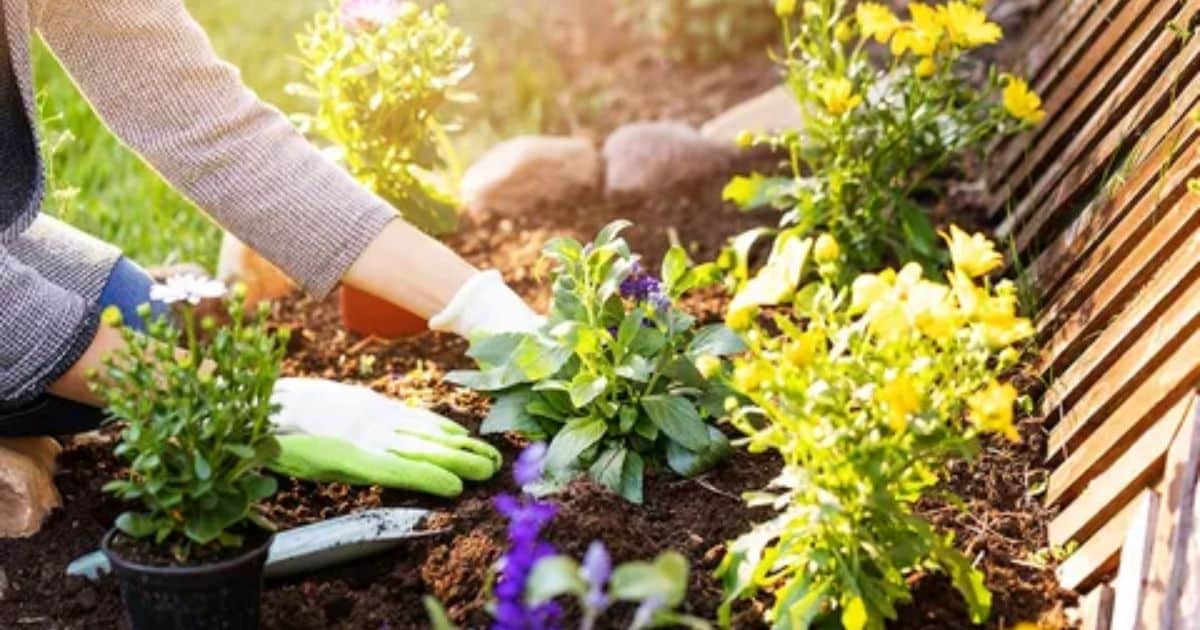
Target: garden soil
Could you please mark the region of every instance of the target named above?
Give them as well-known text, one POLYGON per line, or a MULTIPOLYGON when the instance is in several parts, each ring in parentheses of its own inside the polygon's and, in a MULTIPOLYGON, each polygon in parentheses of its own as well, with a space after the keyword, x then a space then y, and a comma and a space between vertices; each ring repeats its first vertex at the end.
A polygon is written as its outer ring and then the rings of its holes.
MULTIPOLYGON (((379 506, 423 507, 435 511, 424 527, 435 533, 369 559, 290 580, 267 582, 262 604, 264 629, 403 629, 428 627, 421 599, 426 593, 441 599, 455 621, 468 628, 487 627, 488 585, 505 536, 505 523, 490 503, 497 493, 515 491, 508 465, 490 483, 470 484, 458 500, 441 500, 411 493, 280 479, 280 492, 264 506, 268 516, 285 528, 379 506)), ((763 487, 780 469, 777 458, 738 453, 699 479, 684 480, 658 470, 648 473, 645 505, 633 506, 588 481, 577 482, 556 498, 560 511, 546 534, 560 551, 580 558, 593 538, 605 541, 617 561, 649 558, 669 548, 687 555, 692 567, 686 611, 711 619, 721 601, 720 584, 712 575, 728 542, 768 515, 743 508, 741 493, 763 487)), ((1042 464, 1044 432, 1035 421, 1022 422, 1023 445, 989 442, 977 463, 953 465, 948 485, 963 501, 926 501, 921 513, 955 535, 958 545, 978 562, 994 595, 994 612, 987 626, 1002 629, 1024 620, 1060 621, 1072 594, 1060 592, 1053 578, 1053 558, 1045 558, 1047 512, 1036 495, 1049 473, 1042 464)), ((697 261, 713 259, 728 235, 773 221, 775 217, 740 213, 719 201, 725 174, 648 197, 584 198, 560 206, 532 208, 521 217, 473 216, 448 244, 478 265, 499 268, 513 287, 541 309, 547 304, 546 270, 538 265, 539 248, 550 236, 569 235, 584 241, 613 218, 633 220, 627 238, 654 265, 672 242, 683 244, 697 261)), ((63 575, 68 562, 94 548, 123 506, 100 489, 123 469, 111 454, 117 430, 109 427, 96 435, 67 441, 57 479, 66 507, 52 514, 42 531, 30 539, 0 542, 0 629, 108 629, 125 627, 115 579, 96 584, 63 575)), ((445 371, 470 367, 462 340, 434 332, 396 341, 354 337, 340 329, 335 299, 318 301, 296 295, 275 306, 274 322, 294 328, 285 373, 360 383, 401 399, 427 405, 475 431, 487 411, 487 399, 442 382, 445 371)), ((599 134, 636 117, 673 117, 697 123, 771 84, 771 70, 758 57, 708 70, 668 67, 638 46, 618 46, 606 59, 577 37, 563 58, 589 67, 572 68, 578 80, 627 86, 610 94, 609 106, 576 123, 599 134), (613 68, 625 75, 606 79, 595 73, 613 68), (702 94, 705 98, 681 98, 678 92, 702 94)), ((961 599, 942 576, 916 573, 911 578, 915 603, 903 609, 896 629, 972 628, 961 599)), ((718 320, 727 298, 715 289, 688 297, 684 307, 704 321, 718 320)), ((758 628, 769 596, 736 607, 736 628, 758 628)), ((936 211, 970 225, 969 196, 936 211)), ((489 437, 510 462, 523 445, 513 437, 489 437)), ((618 609, 607 617, 605 627, 623 627, 631 611, 618 609)), ((769 163, 738 164, 739 173, 769 163)))

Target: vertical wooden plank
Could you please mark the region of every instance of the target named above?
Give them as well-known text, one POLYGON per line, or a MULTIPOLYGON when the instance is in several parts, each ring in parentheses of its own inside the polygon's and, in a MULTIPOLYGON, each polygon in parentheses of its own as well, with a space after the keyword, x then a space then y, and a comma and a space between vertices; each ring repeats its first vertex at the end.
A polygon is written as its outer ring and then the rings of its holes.
POLYGON ((1108 573, 1117 568, 1124 539, 1134 518, 1140 500, 1136 499, 1126 505, 1090 538, 1056 568, 1056 575, 1061 586, 1065 589, 1079 591, 1095 585, 1108 573))
POLYGON ((1145 590, 1154 537, 1155 522, 1159 509, 1159 496, 1157 492, 1148 490, 1139 498, 1133 519, 1123 544, 1117 578, 1114 583, 1115 595, 1111 630, 1135 630, 1145 590))
POLYGON ((1197 466, 1200 462, 1200 398, 1193 392, 1190 396, 1192 405, 1190 416, 1179 429, 1168 453, 1157 525, 1155 531, 1149 577, 1138 626, 1139 630, 1184 630, 1191 627, 1186 622, 1175 626, 1173 616, 1164 613, 1179 599, 1170 592, 1172 585, 1176 583, 1175 572, 1184 570, 1186 566, 1177 566, 1175 560, 1176 540, 1185 537, 1183 532, 1178 531, 1184 504, 1191 506, 1195 499, 1197 466))
POLYGON ((1081 630, 1110 630, 1113 611, 1114 590, 1106 584, 1100 584, 1089 593, 1083 597, 1080 604, 1081 630))

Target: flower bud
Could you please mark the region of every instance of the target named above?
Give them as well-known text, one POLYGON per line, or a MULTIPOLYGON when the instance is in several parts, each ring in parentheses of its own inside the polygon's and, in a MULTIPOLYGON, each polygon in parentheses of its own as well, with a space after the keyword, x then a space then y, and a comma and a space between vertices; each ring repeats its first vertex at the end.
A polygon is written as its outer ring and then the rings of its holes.
POLYGON ((932 58, 926 57, 919 62, 915 68, 915 75, 921 78, 927 78, 934 75, 937 70, 937 65, 932 58))
POLYGON ((720 359, 711 355, 703 355, 697 359, 695 365, 697 369, 704 378, 709 379, 718 374, 723 364, 720 359))
POLYGON ((853 29, 847 21, 843 20, 835 27, 835 36, 839 42, 848 43, 853 37, 854 33, 853 29))
POLYGON ((744 308, 736 311, 731 311, 727 314, 725 322, 728 327, 735 331, 743 331, 747 329, 752 325, 754 318, 754 308, 744 308))
POLYGON ((763 374, 758 365, 751 363, 736 366, 734 373, 734 383, 738 390, 745 392, 752 392, 760 387, 763 381, 763 374))
POLYGON ((123 318, 120 309, 115 306, 108 306, 103 311, 101 315, 101 321, 104 325, 115 328, 123 325, 123 318))
POLYGON ((776 0, 775 9, 776 14, 781 18, 786 18, 792 16, 795 12, 796 4, 796 0, 776 0))
POLYGON ((746 149, 752 147, 755 143, 755 134, 748 130, 742 130, 737 135, 735 141, 736 145, 740 148, 746 149))
POLYGON ((827 233, 823 233, 817 240, 814 247, 814 256, 818 263, 827 263, 834 262, 840 257, 840 248, 835 238, 827 233))

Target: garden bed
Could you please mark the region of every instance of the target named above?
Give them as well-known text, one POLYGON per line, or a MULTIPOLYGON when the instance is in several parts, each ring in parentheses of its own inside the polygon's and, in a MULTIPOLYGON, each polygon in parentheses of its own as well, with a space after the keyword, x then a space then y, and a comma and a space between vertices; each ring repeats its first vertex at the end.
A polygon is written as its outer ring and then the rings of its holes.
MULTIPOLYGON (((263 598, 264 628, 426 628, 420 597, 429 593, 443 600, 455 619, 469 627, 485 626, 489 573, 502 548, 505 522, 489 503, 496 493, 514 490, 507 468, 486 484, 471 484, 460 499, 448 501, 407 493, 284 480, 268 511, 281 525, 290 526, 378 506, 422 506, 437 510, 428 527, 439 532, 372 559, 293 580, 269 583, 263 598)), ((710 574, 722 557, 723 545, 764 515, 745 510, 738 496, 769 481, 779 469, 777 459, 739 452, 709 474, 691 481, 660 472, 648 476, 645 506, 635 506, 588 482, 577 482, 559 500, 563 508, 547 535, 563 551, 579 557, 591 539, 604 539, 618 561, 649 557, 667 548, 683 552, 693 564, 687 611, 711 618, 721 598, 721 587, 710 574)), ((984 567, 996 601, 990 626, 1003 628, 1063 607, 1050 569, 1032 560, 1045 544, 1046 512, 1029 490, 1045 479, 1040 428, 1024 425, 1025 444, 1013 446, 990 440, 978 467, 955 466, 951 485, 965 499, 964 509, 933 502, 923 505, 924 514, 957 533, 958 544, 984 567)), ((121 508, 99 488, 119 470, 110 452, 113 430, 106 430, 103 440, 76 441, 66 447, 58 480, 66 508, 53 514, 43 531, 29 540, 0 542, 0 560, 9 584, 0 601, 0 626, 7 628, 119 628, 121 611, 115 580, 96 585, 62 575, 67 562, 93 548, 121 508)), ((570 234, 584 239, 609 220, 623 216, 637 223, 627 236, 654 263, 674 234, 699 260, 714 257, 724 238, 762 219, 740 214, 717 202, 722 178, 644 199, 582 199, 577 204, 531 211, 524 218, 476 217, 451 244, 479 265, 498 267, 531 302, 544 304, 546 293, 535 272, 539 247, 551 235, 570 234)), ((471 366, 462 341, 434 332, 395 342, 356 338, 340 330, 335 302, 294 297, 276 307, 275 321, 296 327, 284 371, 363 383, 397 397, 421 401, 475 430, 487 409, 484 398, 441 382, 444 371, 471 366)), ((902 612, 901 628, 970 628, 960 597, 942 577, 915 575, 914 604, 902 612)), ((711 292, 690 298, 684 306, 703 319, 719 318, 725 297, 711 292)), ((744 605, 735 627, 757 627, 760 611, 744 605)), ((492 439, 510 462, 521 444, 507 439, 492 439)))

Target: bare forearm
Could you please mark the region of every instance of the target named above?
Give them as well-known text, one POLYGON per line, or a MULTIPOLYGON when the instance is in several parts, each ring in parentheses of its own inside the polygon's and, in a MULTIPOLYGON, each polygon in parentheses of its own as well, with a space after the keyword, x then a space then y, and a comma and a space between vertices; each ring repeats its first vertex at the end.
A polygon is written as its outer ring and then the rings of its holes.
POLYGON ((350 268, 344 279, 345 283, 383 298, 419 316, 427 318, 441 311, 470 277, 477 273, 477 269, 437 240, 421 232, 404 221, 396 220, 388 224, 350 268))
POLYGON ((104 357, 126 346, 119 331, 106 325, 101 324, 93 341, 80 359, 73 366, 48 388, 49 392, 57 396, 85 404, 98 407, 103 406, 103 401, 89 388, 87 374, 92 370, 101 370, 104 357))

